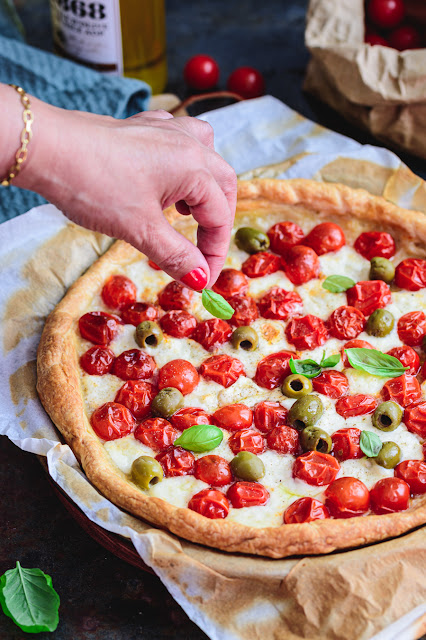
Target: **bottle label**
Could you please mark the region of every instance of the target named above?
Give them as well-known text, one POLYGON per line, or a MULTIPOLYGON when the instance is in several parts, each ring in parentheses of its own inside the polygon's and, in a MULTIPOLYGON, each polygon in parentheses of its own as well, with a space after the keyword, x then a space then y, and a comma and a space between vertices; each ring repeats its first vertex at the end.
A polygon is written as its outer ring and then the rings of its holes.
POLYGON ((51 9, 55 47, 58 52, 76 61, 108 74, 115 75, 123 75, 123 59, 119 0, 104 0, 100 1, 82 0, 51 0, 51 9))

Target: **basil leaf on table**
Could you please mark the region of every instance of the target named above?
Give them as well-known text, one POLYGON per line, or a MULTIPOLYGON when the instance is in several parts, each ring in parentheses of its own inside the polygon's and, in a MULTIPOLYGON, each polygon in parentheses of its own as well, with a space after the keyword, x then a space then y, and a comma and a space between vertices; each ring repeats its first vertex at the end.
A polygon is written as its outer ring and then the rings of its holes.
POLYGON ((398 359, 390 355, 386 354, 374 349, 358 348, 353 348, 349 349, 344 349, 349 362, 353 368, 364 371, 377 376, 389 378, 400 377, 409 367, 404 367, 398 359))
POLYGON ((378 435, 372 432, 366 430, 362 430, 360 438, 360 447, 364 454, 368 457, 376 457, 380 451, 382 447, 382 442, 378 435))
POLYGON ((51 577, 37 568, 31 569, 23 568, 18 561, 15 569, 8 570, 0 577, 0 604, 5 614, 12 619, 14 623, 24 631, 30 633, 36 633, 45 631, 52 632, 57 628, 59 620, 58 612, 60 601, 59 597, 52 585, 51 577))
POLYGON ((356 284, 351 278, 345 276, 337 275, 331 275, 326 278, 322 284, 323 288, 333 293, 339 293, 344 292, 356 284))
POLYGON ((213 425, 206 425, 196 425, 184 430, 182 434, 174 441, 174 446, 179 446, 187 450, 200 453, 210 451, 218 446, 222 442, 223 434, 219 428, 213 425))
POLYGON ((214 316, 221 319, 229 319, 234 315, 234 310, 230 304, 220 295, 209 289, 202 289, 202 303, 206 310, 210 312, 214 316))

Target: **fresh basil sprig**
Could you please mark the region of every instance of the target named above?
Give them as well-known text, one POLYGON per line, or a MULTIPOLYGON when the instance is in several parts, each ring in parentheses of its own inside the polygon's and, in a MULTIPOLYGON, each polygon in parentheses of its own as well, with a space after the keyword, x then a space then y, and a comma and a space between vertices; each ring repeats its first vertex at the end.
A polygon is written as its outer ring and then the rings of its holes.
POLYGON ((200 453, 210 451, 218 446, 222 442, 223 436, 223 432, 217 427, 213 425, 206 425, 195 425, 183 431, 183 432, 174 442, 174 446, 179 446, 187 450, 200 453))
POLYGON ((12 619, 14 623, 24 631, 30 633, 36 633, 45 631, 52 632, 57 628, 59 620, 58 612, 60 601, 59 597, 52 585, 51 577, 37 568, 31 569, 23 568, 18 561, 15 569, 8 570, 0 577, 0 604, 5 614, 12 619))
POLYGON ((289 364, 292 373, 302 375, 308 378, 313 378, 319 376, 323 368, 333 367, 340 361, 340 354, 335 354, 325 359, 325 352, 324 352, 320 363, 318 363, 312 359, 298 360, 290 359, 289 364))
POLYGON ((340 360, 340 354, 334 354, 330 356, 327 358, 325 358, 325 352, 324 350, 323 355, 320 364, 322 368, 330 368, 336 366, 337 364, 340 360))
POLYGON ((337 275, 331 275, 326 278, 322 284, 323 288, 333 293, 339 293, 344 292, 356 284, 351 278, 345 276, 337 275))
POLYGON ((374 349, 358 348, 345 349, 348 360, 352 367, 380 377, 393 378, 403 375, 408 368, 403 366, 397 358, 374 349))
POLYGON ((363 453, 368 457, 376 457, 380 451, 382 447, 382 442, 378 435, 372 432, 366 430, 362 430, 360 438, 360 447, 363 453))
POLYGON ((202 289, 202 303, 206 310, 214 316, 221 319, 229 319, 234 315, 234 310, 230 304, 220 295, 209 289, 202 289))

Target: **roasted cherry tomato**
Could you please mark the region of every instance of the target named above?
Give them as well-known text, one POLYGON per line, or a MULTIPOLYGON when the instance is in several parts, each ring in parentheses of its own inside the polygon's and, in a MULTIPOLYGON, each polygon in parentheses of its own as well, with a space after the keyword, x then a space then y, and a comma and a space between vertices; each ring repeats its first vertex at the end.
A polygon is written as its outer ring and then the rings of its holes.
POLYGON ((297 356, 294 352, 286 351, 281 351, 281 352, 270 354, 264 358, 258 363, 254 379, 257 384, 262 387, 270 390, 280 386, 286 377, 291 373, 289 365, 289 361, 292 357, 296 358, 297 356))
POLYGON ((344 233, 340 226, 334 223, 328 222, 317 224, 302 241, 303 245, 311 247, 315 252, 319 256, 329 252, 338 251, 346 242, 344 233))
POLYGON ((258 306, 261 316, 268 319, 285 320, 291 315, 302 312, 303 304, 302 299, 298 293, 294 291, 287 291, 278 287, 272 287, 258 302, 258 306))
POLYGON ((336 405, 336 412, 344 418, 352 417, 374 413, 378 403, 376 398, 372 396, 364 394, 356 394, 349 396, 345 396, 337 400, 336 405))
POLYGON ((128 380, 118 391, 115 398, 115 402, 123 405, 128 408, 137 420, 141 420, 149 414, 152 402, 156 394, 156 388, 151 384, 141 380, 128 380))
POLYGON ((187 451, 180 447, 171 446, 163 452, 157 455, 155 458, 161 465, 166 477, 172 477, 188 475, 192 475, 194 471, 195 457, 191 452, 187 451))
POLYGON ((138 425, 134 433, 135 438, 152 449, 157 452, 163 452, 171 446, 176 439, 181 434, 175 429, 167 419, 156 417, 158 418, 148 418, 138 425))
POLYGON ((135 302, 137 293, 136 285, 127 277, 123 275, 111 275, 104 285, 101 292, 101 296, 106 305, 114 309, 119 310, 135 302))
POLYGON ((267 401, 262 401, 256 405, 254 412, 254 424, 259 431, 265 434, 269 432, 276 427, 286 425, 288 410, 277 402, 267 401))
POLYGON ((398 264, 395 271, 395 283, 398 287, 412 291, 416 291, 426 287, 426 260, 418 259, 406 259, 398 264))
POLYGON ((97 345, 106 346, 114 339, 118 332, 118 328, 121 323, 120 319, 110 314, 99 311, 85 313, 79 320, 79 327, 80 333, 83 338, 92 342, 97 345))
POLYGON ((268 252, 259 252, 248 257, 242 265, 242 270, 244 274, 250 278, 254 278, 263 277, 277 271, 281 268, 280 258, 278 256, 268 252))
POLYGON ((365 34, 365 38, 364 41, 368 44, 373 45, 371 46, 380 45, 389 47, 390 43, 384 38, 380 35, 376 33, 369 31, 365 34))
POLYGON ((404 414, 403 420, 406 426, 409 431, 418 435, 423 439, 426 439, 426 401, 415 403, 409 406, 405 409, 404 414))
POLYGON ((339 461, 362 458, 364 455, 360 447, 359 441, 360 443, 361 430, 354 427, 337 430, 331 437, 333 444, 333 454, 339 461))
POLYGON ((232 473, 228 461, 221 456, 210 454, 199 458, 195 461, 194 470, 194 474, 196 478, 205 482, 210 485, 215 487, 227 485, 232 481, 232 473))
POLYGON ((170 417, 170 421, 175 428, 181 431, 183 431, 191 426, 205 424, 212 424, 211 416, 204 411, 203 409, 194 407, 184 407, 176 412, 170 417))
POLYGON ((309 497, 304 497, 295 501, 288 507, 284 513, 284 524, 294 524, 305 523, 320 519, 325 519, 330 517, 327 507, 317 499, 309 497))
POLYGON ((145 321, 155 321, 158 316, 158 309, 154 305, 143 302, 134 302, 123 308, 121 312, 121 317, 124 323, 136 326, 145 321))
POLYGON ((408 367, 407 373, 414 375, 418 373, 420 366, 420 359, 417 353, 411 347, 405 346, 400 347, 395 347, 386 353, 396 358, 400 361, 403 366, 408 367))
POLYGON ((236 358, 224 354, 222 355, 212 356, 203 362, 200 367, 200 373, 205 378, 213 381, 227 388, 236 382, 236 381, 241 375, 245 375, 244 367, 240 361, 236 358))
POLYGON ((192 333, 192 339, 199 343, 207 350, 212 350, 219 346, 228 340, 232 334, 232 330, 229 324, 225 320, 214 318, 200 322, 192 333))
POLYGON ((410 492, 410 487, 403 479, 396 477, 386 477, 378 481, 373 487, 370 492, 371 507, 374 513, 379 514, 383 514, 390 513, 407 509, 409 504, 410 492))
POLYGON ((247 429, 243 429, 233 433, 233 434, 228 441, 228 444, 234 454, 235 455, 241 451, 248 451, 254 454, 261 454, 265 449, 265 443, 261 434, 255 430, 247 429))
POLYGON ((93 346, 80 357, 80 365, 89 375, 104 375, 110 372, 112 368, 115 356, 111 349, 105 347, 93 346))
POLYGON ((255 320, 258 318, 258 309, 255 300, 249 296, 239 295, 228 299, 228 301, 234 310, 233 316, 229 319, 229 323, 237 327, 250 325, 255 320))
POLYGON ((185 82, 189 87, 198 91, 203 91, 212 89, 217 85, 219 78, 219 66, 215 59, 210 56, 202 54, 198 54, 190 58, 186 63, 184 69, 184 78, 185 82))
POLYGON ((229 512, 229 502, 226 496, 218 490, 208 489, 204 489, 193 496, 188 503, 188 508, 202 515, 211 519, 226 518, 229 512))
POLYGON ((227 81, 227 89, 247 99, 259 97, 263 95, 265 91, 265 83, 262 74, 257 70, 251 67, 244 66, 236 69, 232 72, 227 81))
POLYGON ((401 316, 397 325, 398 335, 401 341, 410 346, 420 346, 426 334, 426 316, 424 312, 420 311, 413 311, 401 316))
POLYGON ((341 372, 333 370, 325 370, 317 377, 312 379, 313 388, 318 393, 320 393, 334 399, 340 398, 348 393, 349 389, 349 385, 347 377, 341 372))
POLYGON ((310 485, 321 486, 332 483, 340 469, 339 463, 332 455, 314 451, 309 452, 297 457, 293 465, 293 476, 305 481, 310 485))
POLYGON ((418 30, 413 25, 402 25, 393 30, 389 35, 389 42, 390 46, 401 51, 409 49, 416 49, 422 47, 422 39, 418 30))
POLYGON ((194 293, 188 288, 176 281, 172 281, 166 285, 158 295, 158 301, 160 305, 165 311, 174 310, 184 310, 191 302, 194 293))
POLYGON ((168 387, 173 387, 179 390, 183 395, 187 395, 193 391, 198 384, 199 380, 199 374, 193 365, 188 361, 181 359, 168 361, 159 371, 158 386, 159 390, 168 387))
POLYGON ((362 232, 355 242, 354 247, 356 251, 369 261, 374 257, 381 257, 389 259, 395 254, 396 250, 395 243, 391 235, 387 232, 375 231, 370 232, 362 232))
POLYGON ((376 309, 384 307, 392 302, 391 292, 387 284, 380 280, 364 281, 358 283, 346 291, 347 299, 349 305, 358 309, 366 316, 371 315, 376 309))
POLYGON ((133 349, 122 352, 115 360, 112 369, 112 373, 123 380, 133 380, 150 378, 153 374, 156 368, 155 360, 148 354, 138 349, 133 349))
POLYGON ((330 316, 328 322, 328 328, 331 336, 340 340, 348 340, 356 338, 364 329, 366 323, 364 314, 360 310, 350 306, 341 306, 334 310, 330 316))
POLYGON ((285 331, 287 341, 295 346, 297 350, 312 350, 324 344, 328 338, 328 332, 325 323, 319 318, 313 315, 307 315, 302 317, 292 319, 288 324, 285 331))
POLYGON ((232 404, 220 408, 213 413, 212 417, 213 423, 221 428, 231 431, 236 431, 249 428, 252 424, 253 420, 253 413, 250 408, 243 404, 232 404))
POLYGON ((421 398, 421 391, 420 386, 415 376, 406 373, 398 377, 388 380, 383 387, 381 392, 382 396, 385 401, 391 400, 403 407, 406 407, 421 398))
POLYGON ((317 277, 320 272, 320 265, 318 257, 314 250, 306 246, 298 245, 289 248, 284 259, 283 266, 287 278, 295 285, 301 285, 317 277))
POLYGON ((369 491, 363 482, 358 479, 351 477, 342 477, 332 482, 327 488, 325 492, 326 499, 325 504, 332 516, 336 518, 347 518, 361 515, 368 510, 370 498, 369 491))
POLYGON ((267 233, 270 240, 270 247, 272 251, 284 257, 285 257, 288 250, 291 247, 300 243, 304 237, 304 232, 295 222, 285 221, 284 222, 280 222, 271 227, 267 233))
POLYGON ((196 318, 186 311, 182 310, 173 310, 166 313, 160 320, 160 325, 163 331, 176 338, 183 338, 190 337, 197 325, 197 321, 196 318))
POLYGON ((247 292, 248 286, 248 282, 247 278, 242 271, 230 268, 221 271, 217 280, 211 289, 227 299, 236 295, 243 295, 247 292))
POLYGON ((230 486, 226 494, 234 508, 240 508, 263 505, 267 503, 269 499, 269 492, 264 486, 256 482, 239 481, 230 486))
POLYGON ((124 437, 132 432, 136 425, 136 420, 130 411, 122 405, 114 402, 107 402, 95 410, 91 416, 90 422, 92 427, 97 435, 104 440, 110 441, 124 437))
POLYGON ((426 462, 418 460, 406 460, 397 465, 394 470, 394 475, 404 480, 410 486, 411 493, 416 494, 421 494, 426 493, 426 462))
POLYGON ((277 451, 283 454, 296 454, 299 449, 299 434, 296 430, 289 426, 284 425, 282 426, 277 426, 267 433, 267 443, 269 448, 277 451))
POLYGON ((347 356, 345 352, 346 349, 354 348, 358 348, 375 349, 372 345, 366 341, 362 340, 350 340, 343 346, 342 351, 342 356, 343 366, 346 368, 352 368, 348 360, 347 356))

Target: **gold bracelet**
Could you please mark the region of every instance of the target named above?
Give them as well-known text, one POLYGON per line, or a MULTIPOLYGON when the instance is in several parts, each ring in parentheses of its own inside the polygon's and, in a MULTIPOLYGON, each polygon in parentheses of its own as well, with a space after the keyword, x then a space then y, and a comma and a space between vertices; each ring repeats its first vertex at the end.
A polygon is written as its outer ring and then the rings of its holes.
POLYGON ((17 176, 21 169, 23 164, 26 160, 28 151, 27 147, 32 137, 32 131, 31 129, 34 119, 33 115, 30 108, 31 107, 29 98, 25 91, 20 87, 14 84, 10 84, 19 94, 21 98, 21 102, 24 108, 22 118, 25 125, 20 137, 21 145, 15 156, 15 162, 10 169, 6 178, 0 182, 0 186, 10 186, 13 179, 17 176))

